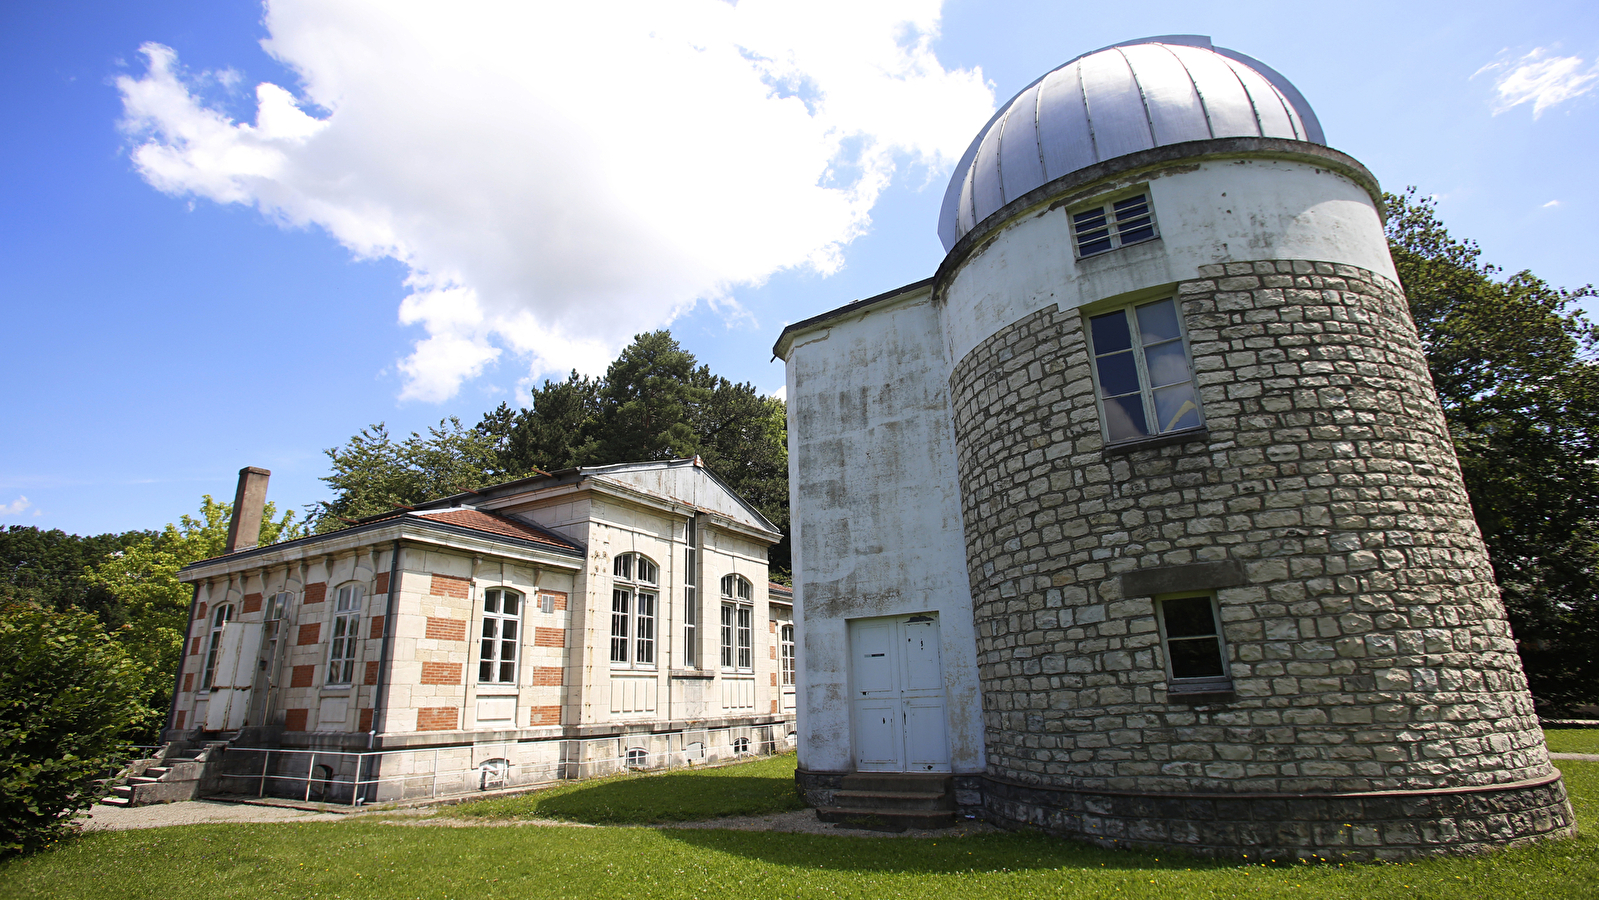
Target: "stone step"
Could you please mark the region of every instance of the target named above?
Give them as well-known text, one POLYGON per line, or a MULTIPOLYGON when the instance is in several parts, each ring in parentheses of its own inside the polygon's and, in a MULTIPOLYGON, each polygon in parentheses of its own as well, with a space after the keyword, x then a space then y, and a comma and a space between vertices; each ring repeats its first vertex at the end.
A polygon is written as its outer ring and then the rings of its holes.
POLYGON ((931 811, 925 810, 891 810, 875 808, 845 807, 824 807, 817 810, 818 820, 825 822, 835 823, 845 827, 890 832, 900 832, 912 829, 934 829, 951 827, 956 824, 956 813, 952 810, 931 811))
POLYGON ((911 810, 942 811, 954 809, 953 797, 947 793, 888 791, 838 790, 833 794, 837 806, 853 808, 871 808, 891 810, 911 810))
POLYGON ((109 806, 126 807, 131 806, 131 800, 126 796, 105 796, 100 802, 103 805, 109 806))
POLYGON ((134 776, 130 776, 126 779, 126 783, 132 785, 159 783, 159 777, 154 777, 147 775, 138 775, 134 776))
POLYGON ((855 791, 913 792, 943 794, 952 789, 952 776, 948 774, 906 773, 852 773, 843 776, 839 788, 855 791))
POLYGON ((153 766, 147 767, 144 771, 145 776, 158 779, 171 770, 171 766, 165 765, 153 766))

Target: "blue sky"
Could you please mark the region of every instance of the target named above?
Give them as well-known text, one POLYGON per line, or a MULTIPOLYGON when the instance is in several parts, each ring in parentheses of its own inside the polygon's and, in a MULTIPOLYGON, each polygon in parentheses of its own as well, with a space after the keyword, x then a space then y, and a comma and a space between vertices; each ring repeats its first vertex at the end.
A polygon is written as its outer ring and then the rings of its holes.
POLYGON ((197 507, 201 493, 228 498, 241 465, 272 469, 271 499, 294 508, 324 497, 325 450, 379 420, 402 434, 455 414, 466 421, 573 366, 597 373, 630 334, 664 325, 714 371, 773 391, 784 379, 769 349, 784 324, 931 274, 943 254, 934 229, 950 166, 997 103, 1079 52, 1147 34, 1196 33, 1265 61, 1291 79, 1315 107, 1331 145, 1360 159, 1390 191, 1412 184, 1435 196, 1452 231, 1480 242, 1489 260, 1572 288, 1594 280, 1599 188, 1593 160, 1599 121, 1599 7, 1581 3, 1345 3, 1336 12, 1287 4, 937 2, 722 4, 707 0, 589 5, 355 3, 355 2, 6 3, 0 10, 0 163, 0 263, 13 282, 2 302, 9 389, 0 394, 0 521, 87 533, 160 526, 197 507))

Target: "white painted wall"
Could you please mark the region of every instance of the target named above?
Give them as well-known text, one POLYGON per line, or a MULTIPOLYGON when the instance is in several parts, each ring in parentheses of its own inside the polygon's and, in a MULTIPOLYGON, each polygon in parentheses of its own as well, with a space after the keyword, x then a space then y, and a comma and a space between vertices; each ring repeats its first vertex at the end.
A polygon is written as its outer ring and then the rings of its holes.
POLYGON ((1199 265, 1268 259, 1310 259, 1358 266, 1397 280, 1378 211, 1366 190, 1342 174, 1303 162, 1267 159, 1226 159, 1176 166, 1147 181, 1161 239, 1078 261, 1074 258, 1070 218, 1067 208, 1022 213, 964 264, 948 286, 941 315, 949 360, 956 362, 1001 328, 1053 303, 1066 310, 1129 292, 1195 278, 1199 265))
POLYGON ((925 288, 861 314, 832 322, 797 336, 787 358, 787 376, 799 683, 799 764, 812 771, 851 771, 847 619, 936 611, 940 621, 944 677, 947 684, 952 771, 960 774, 983 771, 982 717, 952 428, 946 390, 948 365, 929 291, 925 288))

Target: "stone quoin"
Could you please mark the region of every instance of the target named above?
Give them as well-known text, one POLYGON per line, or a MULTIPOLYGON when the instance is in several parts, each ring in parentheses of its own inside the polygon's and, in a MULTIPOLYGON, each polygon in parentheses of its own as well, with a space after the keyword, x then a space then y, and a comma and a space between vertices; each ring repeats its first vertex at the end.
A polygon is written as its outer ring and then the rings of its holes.
POLYGON ((1560 774, 1551 765, 1421 348, 1387 248, 1378 183, 1357 161, 1327 146, 1310 104, 1267 65, 1194 36, 1165 36, 1102 49, 1066 63, 1020 93, 979 134, 953 176, 938 229, 948 253, 934 277, 788 326, 773 351, 787 363, 799 688, 799 786, 814 805, 831 806, 846 778, 866 772, 948 773, 959 808, 1009 826, 1032 827, 1100 843, 1255 858, 1385 858, 1472 851, 1575 830, 1560 774))

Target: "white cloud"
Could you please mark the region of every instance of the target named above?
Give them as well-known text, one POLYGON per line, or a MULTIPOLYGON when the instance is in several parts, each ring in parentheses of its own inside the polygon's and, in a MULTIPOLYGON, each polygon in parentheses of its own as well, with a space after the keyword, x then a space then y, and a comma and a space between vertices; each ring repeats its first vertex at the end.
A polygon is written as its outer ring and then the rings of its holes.
POLYGON ((1537 48, 1516 59, 1499 59, 1479 69, 1472 77, 1488 72, 1494 72, 1495 99, 1493 113, 1497 115, 1523 104, 1532 103, 1534 118, 1539 117, 1545 109, 1589 92, 1599 83, 1599 63, 1585 68, 1583 58, 1572 56, 1550 56, 1550 48, 1537 48))
POLYGON ((1551 200, 1542 205, 1542 208, 1553 208, 1562 205, 1560 200, 1551 200))
POLYGON ((993 98, 979 71, 946 71, 930 49, 939 25, 939 0, 855 3, 838 0, 635 0, 602 4, 376 2, 372 0, 274 0, 267 5, 265 49, 302 77, 299 96, 269 82, 258 85, 255 123, 236 122, 200 96, 207 84, 229 86, 231 75, 186 74, 169 48, 146 44, 147 72, 118 79, 134 163, 147 182, 168 194, 253 205, 283 226, 321 226, 359 257, 392 257, 410 268, 400 322, 420 325, 427 335, 401 363, 405 397, 442 401, 509 351, 526 359, 532 373, 598 372, 634 333, 661 326, 703 301, 731 319, 744 315, 729 293, 791 267, 836 271, 845 246, 869 227, 872 206, 885 186, 908 167, 947 168, 992 110, 993 98))
POLYGON ((18 499, 8 504, 0 505, 0 517, 9 517, 18 516, 31 507, 32 503, 24 496, 19 495, 18 499))

